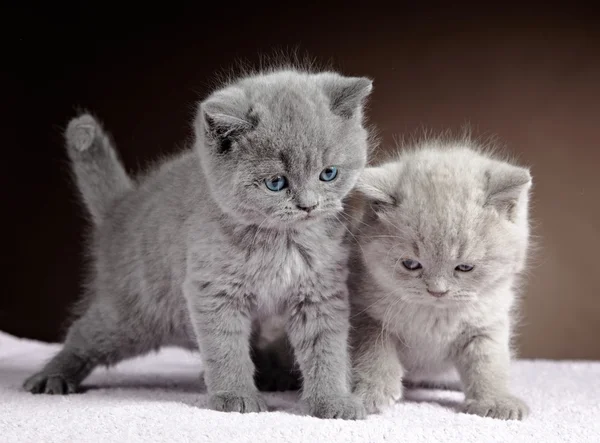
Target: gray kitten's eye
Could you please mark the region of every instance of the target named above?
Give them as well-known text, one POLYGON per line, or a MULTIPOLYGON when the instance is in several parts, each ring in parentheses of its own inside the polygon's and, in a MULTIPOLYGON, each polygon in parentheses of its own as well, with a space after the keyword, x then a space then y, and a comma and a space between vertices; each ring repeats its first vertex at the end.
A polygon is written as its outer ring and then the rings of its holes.
POLYGON ((331 166, 326 168, 321 172, 319 177, 321 181, 323 181, 328 182, 333 180, 337 177, 338 173, 338 169, 334 166, 331 166))
POLYGON ((462 272, 468 272, 473 270, 475 266, 466 264, 462 264, 457 266, 456 266, 455 270, 462 272))
POLYGON ((286 177, 282 176, 275 176, 265 180, 265 184, 268 189, 274 192, 278 192, 282 190, 288 186, 288 183, 286 177))
POLYGON ((417 270, 422 268, 422 265, 417 261, 411 259, 407 259, 402 261, 403 266, 407 269, 413 271, 413 270, 417 270))

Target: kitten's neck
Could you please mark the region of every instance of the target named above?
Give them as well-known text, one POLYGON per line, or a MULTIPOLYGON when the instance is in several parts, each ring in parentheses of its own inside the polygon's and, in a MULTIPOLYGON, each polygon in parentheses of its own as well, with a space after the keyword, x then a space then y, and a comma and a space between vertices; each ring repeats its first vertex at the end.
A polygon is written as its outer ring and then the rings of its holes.
POLYGON ((332 218, 322 218, 304 222, 283 224, 276 221, 271 222, 267 221, 260 223, 245 223, 237 220, 227 214, 223 214, 220 221, 220 226, 223 232, 230 238, 241 240, 251 238, 254 243, 258 243, 262 242, 266 243, 286 238, 293 239, 298 239, 304 236, 314 236, 316 233, 323 232, 330 236, 334 236, 345 228, 337 223, 332 223, 332 218))

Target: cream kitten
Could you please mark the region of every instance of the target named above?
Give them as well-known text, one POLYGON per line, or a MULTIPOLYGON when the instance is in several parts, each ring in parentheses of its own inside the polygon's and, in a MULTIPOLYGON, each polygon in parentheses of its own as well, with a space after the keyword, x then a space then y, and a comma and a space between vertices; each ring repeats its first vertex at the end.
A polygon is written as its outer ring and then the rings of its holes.
POLYGON ((359 181, 358 189, 366 198, 366 209, 357 234, 358 243, 350 280, 353 329, 353 388, 370 412, 380 411, 402 397, 402 381, 420 379, 424 374, 433 375, 455 369, 460 376, 466 397, 464 412, 502 419, 523 419, 528 413, 527 405, 509 393, 509 366, 511 358, 511 336, 518 274, 524 269, 529 241, 528 205, 531 177, 528 170, 495 158, 468 142, 452 143, 439 141, 427 141, 415 149, 401 153, 396 160, 366 170, 359 181))

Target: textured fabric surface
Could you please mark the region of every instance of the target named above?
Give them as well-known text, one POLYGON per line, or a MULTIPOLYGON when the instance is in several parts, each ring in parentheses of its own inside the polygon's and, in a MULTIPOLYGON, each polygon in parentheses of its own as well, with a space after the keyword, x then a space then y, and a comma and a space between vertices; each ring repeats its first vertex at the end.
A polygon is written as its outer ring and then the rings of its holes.
POLYGON ((272 412, 246 415, 221 413, 207 410, 205 390, 198 376, 201 365, 198 355, 177 349, 164 349, 160 353, 125 362, 110 370, 98 369, 85 381, 83 393, 69 396, 46 396, 29 394, 20 389, 21 383, 59 349, 60 345, 24 340, 0 333, 0 439, 1 443, 24 442, 261 442, 462 442, 600 442, 600 362, 517 361, 513 366, 512 383, 514 393, 525 399, 531 408, 531 416, 524 422, 506 422, 456 413, 463 396, 458 392, 423 390, 408 390, 406 399, 382 415, 369 417, 366 421, 348 422, 315 419, 303 415, 296 393, 265 394, 267 401, 272 412))

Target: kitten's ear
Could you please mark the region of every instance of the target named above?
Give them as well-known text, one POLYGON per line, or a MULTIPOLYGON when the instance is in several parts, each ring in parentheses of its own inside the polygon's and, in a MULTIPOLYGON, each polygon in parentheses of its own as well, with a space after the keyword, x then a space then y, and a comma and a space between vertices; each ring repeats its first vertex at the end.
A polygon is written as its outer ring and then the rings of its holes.
POLYGON ((370 204, 376 213, 382 211, 398 203, 395 191, 397 187, 397 176, 391 169, 384 166, 379 166, 375 167, 368 167, 364 169, 357 182, 355 189, 363 195, 370 204))
POLYGON ((371 92, 373 87, 371 79, 364 77, 347 77, 329 73, 319 74, 319 79, 326 96, 329 97, 331 111, 335 114, 347 119, 354 117, 361 108, 365 100, 371 92))
POLYGON ((204 139, 209 145, 214 146, 219 153, 226 153, 231 149, 232 143, 235 139, 245 133, 250 131, 255 128, 258 122, 257 116, 251 113, 251 107, 249 103, 241 90, 224 90, 210 97, 200 105, 196 122, 196 128, 198 135, 202 135, 204 139))
POLYGON ((487 197, 486 204, 495 207, 497 211, 507 217, 509 220, 514 221, 517 207, 521 201, 526 203, 528 192, 532 184, 532 178, 530 172, 527 168, 520 167, 507 164, 501 164, 494 167, 486 172, 487 186, 487 197))

